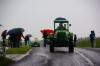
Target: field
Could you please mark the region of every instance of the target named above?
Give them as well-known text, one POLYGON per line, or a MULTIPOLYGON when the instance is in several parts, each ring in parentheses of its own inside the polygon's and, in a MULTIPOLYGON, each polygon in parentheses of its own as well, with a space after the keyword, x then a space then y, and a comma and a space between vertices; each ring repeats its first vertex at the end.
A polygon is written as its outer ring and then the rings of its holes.
MULTIPOLYGON (((87 38, 83 38, 85 39, 79 39, 77 42, 77 47, 91 47, 91 44, 89 39, 87 38)), ((96 38, 95 42, 95 46, 96 48, 100 48, 100 38, 96 38)))

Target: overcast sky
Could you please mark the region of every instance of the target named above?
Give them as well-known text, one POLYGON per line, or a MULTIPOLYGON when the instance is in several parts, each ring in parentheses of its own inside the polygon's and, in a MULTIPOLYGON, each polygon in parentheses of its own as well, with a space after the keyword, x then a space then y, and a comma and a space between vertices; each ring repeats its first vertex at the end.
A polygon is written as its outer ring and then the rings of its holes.
POLYGON ((100 36, 100 31, 99 27, 100 23, 100 0, 0 0, 0 24, 1 24, 5 27, 1 27, 0 30, 2 31, 3 29, 7 29, 7 30, 11 29, 15 27, 21 27, 25 29, 26 31, 25 30, 24 34, 30 33, 35 37, 41 38, 42 35, 41 34, 40 30, 44 28, 53 28, 53 22, 56 17, 64 17, 73 25, 70 27, 70 31, 76 34, 77 34, 78 37, 87 37, 89 34, 91 30, 95 30, 96 36, 100 36))

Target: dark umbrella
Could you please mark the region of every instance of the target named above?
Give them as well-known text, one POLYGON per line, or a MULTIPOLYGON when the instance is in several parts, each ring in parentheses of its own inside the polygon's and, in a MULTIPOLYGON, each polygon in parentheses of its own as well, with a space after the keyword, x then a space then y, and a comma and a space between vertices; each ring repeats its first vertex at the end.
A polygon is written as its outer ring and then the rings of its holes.
POLYGON ((20 33, 24 32, 24 29, 22 28, 14 28, 10 30, 9 30, 7 34, 7 35, 20 33))
POLYGON ((28 34, 25 36, 32 37, 32 35, 30 34, 28 34))
POLYGON ((2 26, 1 23, 0 26, 2 26))

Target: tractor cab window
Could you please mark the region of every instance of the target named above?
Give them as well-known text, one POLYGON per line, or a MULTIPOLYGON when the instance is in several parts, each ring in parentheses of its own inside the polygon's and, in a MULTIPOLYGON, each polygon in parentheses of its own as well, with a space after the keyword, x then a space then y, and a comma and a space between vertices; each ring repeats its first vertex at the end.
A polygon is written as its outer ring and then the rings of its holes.
POLYGON ((66 29, 66 27, 62 24, 64 23, 59 23, 59 26, 55 29, 61 30, 59 29, 63 30, 61 29, 66 29))

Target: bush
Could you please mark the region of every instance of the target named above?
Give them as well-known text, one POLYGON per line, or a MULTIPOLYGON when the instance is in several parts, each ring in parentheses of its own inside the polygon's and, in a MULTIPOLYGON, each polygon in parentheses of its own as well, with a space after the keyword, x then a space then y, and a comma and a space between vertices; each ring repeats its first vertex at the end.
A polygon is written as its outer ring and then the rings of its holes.
MULTIPOLYGON (((91 44, 89 38, 84 39, 78 40, 77 45, 77 47, 91 47, 91 44)), ((100 38, 96 38, 95 43, 96 44, 96 48, 100 48, 100 38)))
POLYGON ((100 48, 100 38, 96 38, 96 47, 99 48, 100 48))
POLYGON ((0 66, 9 66, 13 63, 15 62, 10 59, 3 57, 5 56, 0 56, 0 66))

